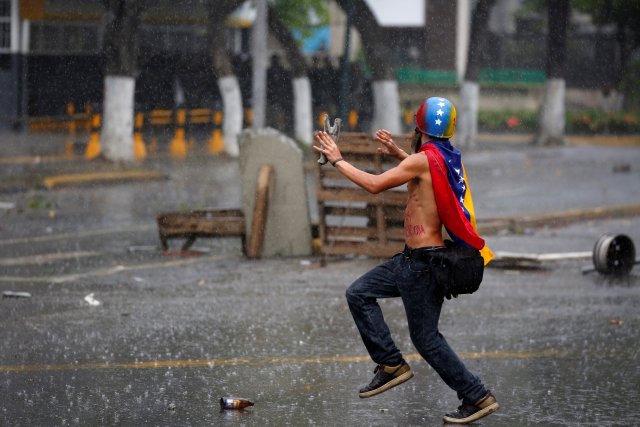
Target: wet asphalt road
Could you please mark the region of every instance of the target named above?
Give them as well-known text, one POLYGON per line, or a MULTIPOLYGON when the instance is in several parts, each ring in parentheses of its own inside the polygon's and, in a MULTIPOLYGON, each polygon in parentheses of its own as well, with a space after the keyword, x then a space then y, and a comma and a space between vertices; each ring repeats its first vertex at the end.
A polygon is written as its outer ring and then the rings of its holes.
MULTIPOLYGON (((0 425, 18 426, 49 425, 157 425, 338 426, 441 425, 441 416, 458 405, 455 395, 414 352, 400 300, 381 302, 394 337, 416 374, 411 381, 370 400, 357 398, 357 389, 371 380, 373 366, 359 338, 344 299, 345 287, 377 262, 359 258, 333 259, 323 268, 314 257, 248 261, 242 255, 239 239, 201 239, 194 245, 205 253, 198 257, 165 256, 160 252, 155 216, 158 212, 203 207, 240 207, 237 164, 226 158, 201 156, 184 161, 149 159, 144 166, 165 171, 169 179, 160 181, 50 190, 7 188, 0 196, 0 290, 29 292, 32 297, 0 299, 0 396, 0 425), (219 411, 218 399, 225 394, 252 398, 257 405, 245 411, 219 411)), ((614 279, 580 270, 590 259, 544 264, 538 269, 488 269, 480 292, 445 302, 440 331, 499 399, 503 409, 482 421, 485 426, 558 425, 638 425, 639 368, 640 284, 638 265, 627 278, 614 279)), ((486 146, 465 156, 479 218, 511 215, 640 202, 640 148, 566 146, 534 150, 525 146, 486 146)), ((640 246, 640 217, 585 221, 566 226, 506 231, 486 237, 495 251, 550 253, 590 251, 598 237, 606 232, 627 234, 640 246)), ((76 162, 6 162, 1 165, 4 181, 87 168, 76 162)))

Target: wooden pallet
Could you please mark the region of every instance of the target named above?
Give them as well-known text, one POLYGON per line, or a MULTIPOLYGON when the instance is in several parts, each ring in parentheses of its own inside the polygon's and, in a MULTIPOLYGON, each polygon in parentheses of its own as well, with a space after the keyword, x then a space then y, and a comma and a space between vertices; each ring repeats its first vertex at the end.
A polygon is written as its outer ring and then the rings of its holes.
POLYGON ((164 251, 168 251, 168 240, 176 238, 187 238, 182 247, 182 251, 187 251, 195 241, 197 237, 241 237, 243 241, 243 250, 245 246, 245 220, 243 212, 238 209, 207 209, 182 212, 176 212, 162 213, 157 215, 157 222, 161 244, 164 251))
MULTIPOLYGON (((351 254, 375 257, 388 257, 402 250, 404 245, 403 221, 407 195, 406 186, 373 195, 356 186, 329 165, 322 167, 318 165, 316 169, 317 195, 319 218, 319 225, 318 229, 321 253, 325 255, 344 255, 351 254)), ((341 133, 338 144, 344 158, 358 168, 374 174, 379 174, 398 164, 395 159, 387 159, 376 152, 379 145, 368 133, 341 133)), ((410 152, 409 136, 394 136, 394 140, 405 151, 410 152)))

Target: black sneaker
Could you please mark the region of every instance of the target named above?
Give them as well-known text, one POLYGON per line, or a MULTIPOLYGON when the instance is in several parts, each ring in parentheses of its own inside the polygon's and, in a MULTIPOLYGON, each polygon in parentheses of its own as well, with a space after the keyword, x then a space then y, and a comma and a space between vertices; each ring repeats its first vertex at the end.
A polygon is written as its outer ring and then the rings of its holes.
POLYGON ((500 406, 495 398, 489 390, 485 396, 473 405, 461 405, 455 413, 448 413, 443 418, 443 422, 450 424, 467 424, 484 417, 498 410, 500 406))
POLYGON ((359 390, 359 398, 367 398, 381 393, 408 380, 414 376, 408 364, 403 360, 401 364, 397 366, 393 366, 377 365, 373 372, 376 374, 370 384, 359 390))

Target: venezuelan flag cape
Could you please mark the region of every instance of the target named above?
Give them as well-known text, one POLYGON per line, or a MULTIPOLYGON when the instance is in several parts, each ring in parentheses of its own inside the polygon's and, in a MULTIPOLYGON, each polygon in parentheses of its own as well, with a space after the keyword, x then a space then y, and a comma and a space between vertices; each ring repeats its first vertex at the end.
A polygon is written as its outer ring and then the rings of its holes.
POLYGON ((421 147, 420 152, 424 152, 428 159, 438 212, 445 228, 456 244, 470 246, 480 251, 486 265, 490 262, 494 255, 479 235, 477 231, 473 201, 466 174, 461 158, 461 153, 447 141, 430 141, 421 147))

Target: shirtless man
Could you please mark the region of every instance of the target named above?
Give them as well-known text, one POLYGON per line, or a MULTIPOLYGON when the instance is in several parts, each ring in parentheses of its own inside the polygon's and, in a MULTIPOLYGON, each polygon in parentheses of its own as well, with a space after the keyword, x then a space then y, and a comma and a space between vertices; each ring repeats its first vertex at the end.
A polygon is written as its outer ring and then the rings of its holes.
POLYGON ((430 258, 434 253, 445 249, 442 233, 443 220, 439 217, 428 158, 421 150, 428 143, 450 145, 448 139, 453 135, 456 114, 454 105, 444 98, 428 98, 421 105, 416 116, 416 130, 412 144, 413 154, 408 154, 396 145, 387 130, 378 130, 374 138, 384 146, 377 149, 381 154, 401 160, 397 166, 379 175, 373 175, 358 169, 342 158, 339 148, 326 132, 318 132, 315 137, 315 151, 325 154, 330 163, 347 178, 370 193, 375 194, 405 184, 409 187, 404 219, 405 250, 360 277, 345 291, 349 307, 364 344, 376 366, 372 382, 360 390, 359 396, 364 399, 381 393, 412 378, 413 373, 393 341, 376 299, 401 297, 406 311, 410 336, 418 352, 457 394, 462 403, 456 412, 445 414, 445 423, 468 424, 499 409, 496 399, 484 386, 478 377, 470 372, 438 331, 438 323, 444 298, 442 290, 435 282, 430 258))

